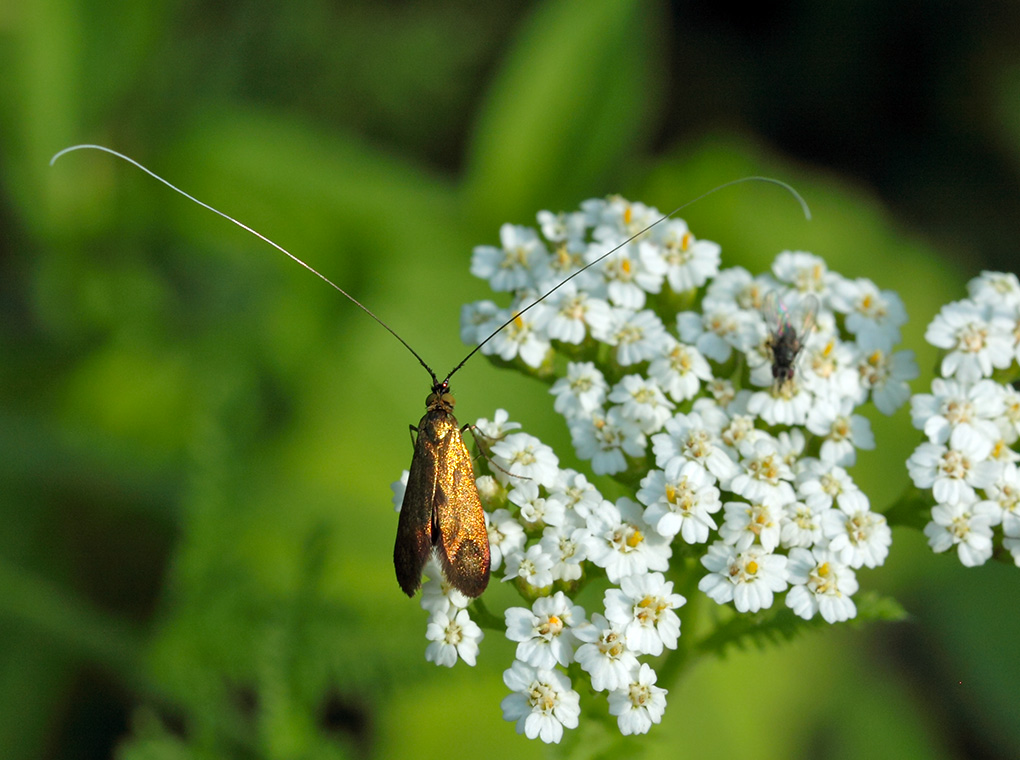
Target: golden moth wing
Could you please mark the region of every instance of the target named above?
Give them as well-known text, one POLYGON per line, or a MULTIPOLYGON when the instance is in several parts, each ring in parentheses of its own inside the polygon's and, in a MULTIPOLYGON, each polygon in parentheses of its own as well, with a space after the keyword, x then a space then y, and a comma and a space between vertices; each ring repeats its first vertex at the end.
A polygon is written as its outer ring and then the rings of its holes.
POLYGON ((467 596, 476 597, 482 594, 488 584, 490 569, 490 548, 484 514, 477 488, 472 460, 456 420, 451 414, 441 423, 444 433, 440 445, 440 454, 436 460, 436 482, 434 506, 434 518, 439 528, 437 550, 447 581, 467 596))

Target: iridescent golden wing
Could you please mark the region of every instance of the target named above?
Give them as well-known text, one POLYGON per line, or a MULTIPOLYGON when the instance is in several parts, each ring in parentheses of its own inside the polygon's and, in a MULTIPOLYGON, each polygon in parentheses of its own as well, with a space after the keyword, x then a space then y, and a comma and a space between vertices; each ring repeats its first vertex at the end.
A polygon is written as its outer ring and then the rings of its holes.
POLYGON ((482 594, 488 584, 490 568, 490 550, 484 514, 477 488, 472 460, 456 420, 452 415, 447 415, 445 419, 437 424, 444 432, 440 446, 441 455, 436 459, 436 485, 433 506, 433 518, 439 529, 436 547, 445 575, 450 584, 469 597, 476 597, 482 594))

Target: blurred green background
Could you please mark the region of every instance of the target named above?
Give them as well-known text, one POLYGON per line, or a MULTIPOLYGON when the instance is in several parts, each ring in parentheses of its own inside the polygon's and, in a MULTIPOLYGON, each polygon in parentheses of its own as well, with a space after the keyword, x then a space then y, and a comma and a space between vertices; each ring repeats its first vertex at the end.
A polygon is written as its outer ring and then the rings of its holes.
MULTIPOLYGON (((722 243, 725 263, 762 271, 780 249, 811 249, 846 276, 865 276, 902 294, 912 319, 905 337, 929 379, 935 355, 920 344, 925 324, 983 268, 1014 269, 1020 220, 1020 14, 1015 3, 911 2, 808 3, 469 2, 170 2, 143 0, 28 0, 0 4, 0 745, 4 758, 518 757, 543 752, 501 720, 499 705, 513 646, 490 633, 477 668, 439 669, 423 661, 425 613, 398 591, 390 561, 395 523, 389 486, 411 459, 407 425, 420 417, 429 383, 411 356, 350 303, 266 246, 107 155, 79 153, 47 166, 53 152, 75 142, 97 142, 117 148, 290 249, 370 306, 442 373, 460 359, 459 306, 489 295, 467 272, 472 246, 496 241, 501 222, 532 223, 537 209, 572 209, 585 198, 616 192, 668 209, 736 176, 763 173, 793 183, 816 216, 809 224, 781 191, 763 184, 734 187, 684 211, 696 234, 722 243)), ((642 740, 617 743, 597 726, 574 755, 646 749, 649 757, 1017 757, 1020 753, 1017 689, 1020 570, 1000 564, 966 571, 953 557, 932 557, 917 531, 898 529, 887 567, 860 573, 861 584, 899 597, 914 617, 904 624, 832 630, 764 653, 744 652, 698 666, 671 689, 665 721, 642 740)), ((545 387, 476 359, 456 376, 461 421, 504 408, 568 460, 569 437, 552 414, 545 387)), ((880 509, 907 484, 903 462, 917 440, 903 411, 875 425, 881 453, 865 454, 854 474, 880 509)), ((512 596, 493 587, 489 606, 499 610, 512 596)))

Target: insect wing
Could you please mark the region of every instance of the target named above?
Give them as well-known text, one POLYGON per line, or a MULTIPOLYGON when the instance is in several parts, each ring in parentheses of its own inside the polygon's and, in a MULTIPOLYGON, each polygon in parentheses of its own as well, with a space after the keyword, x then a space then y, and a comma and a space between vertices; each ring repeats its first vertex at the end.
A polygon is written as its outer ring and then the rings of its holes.
POLYGON ((484 514, 477 488, 471 457, 456 421, 452 416, 448 416, 444 424, 449 426, 443 440, 442 456, 437 458, 436 489, 434 504, 434 516, 439 528, 437 551, 447 580, 456 588, 469 597, 478 597, 488 585, 490 569, 490 548, 484 514))
POLYGON ((433 506, 436 489, 436 459, 439 451, 433 414, 430 410, 420 421, 407 483, 399 516, 394 552, 394 564, 399 585, 407 595, 413 597, 420 585, 422 571, 433 548, 433 506))
POLYGON ((808 294, 799 299, 791 309, 776 291, 772 290, 765 295, 761 310, 767 329, 774 340, 782 338, 792 332, 795 337, 802 342, 814 327, 818 309, 818 300, 814 295, 808 294))
POLYGON ((790 324, 796 331, 801 343, 805 342, 808 336, 815 326, 819 305, 818 299, 813 294, 808 294, 800 299, 790 313, 790 324))
POLYGON ((777 291, 771 290, 765 296, 761 308, 761 312, 766 324, 766 327, 770 335, 774 336, 779 334, 781 328, 785 321, 785 305, 781 303, 777 291))

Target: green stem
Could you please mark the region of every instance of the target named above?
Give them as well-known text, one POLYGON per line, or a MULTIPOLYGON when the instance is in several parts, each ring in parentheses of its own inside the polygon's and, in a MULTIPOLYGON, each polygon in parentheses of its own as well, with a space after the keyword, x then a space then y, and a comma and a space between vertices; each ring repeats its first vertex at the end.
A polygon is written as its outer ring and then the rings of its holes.
POLYGON ((471 619, 481 628, 504 633, 506 627, 503 619, 496 616, 488 609, 481 597, 477 597, 471 604, 471 619))

